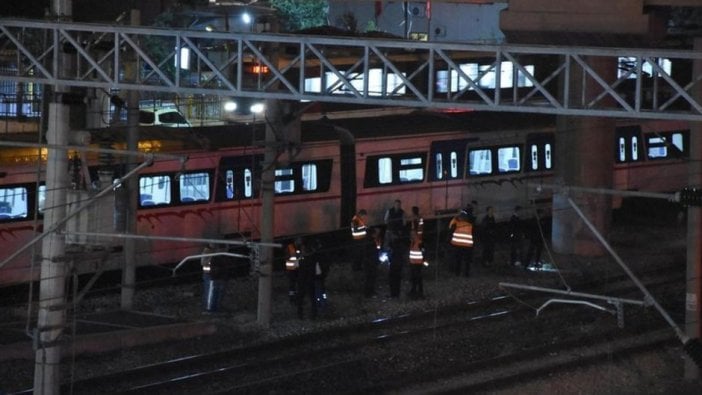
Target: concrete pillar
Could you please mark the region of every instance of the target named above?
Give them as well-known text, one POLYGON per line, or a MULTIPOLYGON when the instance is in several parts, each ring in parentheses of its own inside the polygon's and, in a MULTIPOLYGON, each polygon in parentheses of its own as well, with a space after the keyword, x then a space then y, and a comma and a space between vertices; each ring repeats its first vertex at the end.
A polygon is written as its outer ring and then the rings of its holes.
MULTIPOLYGON (((42 240, 42 260, 41 265, 39 306, 37 324, 38 347, 35 354, 34 394, 59 394, 61 349, 59 341, 66 323, 65 298, 65 278, 66 274, 65 247, 65 239, 63 235, 53 233, 42 240)), ((66 216, 66 193, 70 188, 67 156, 65 150, 49 149, 48 156, 46 178, 47 187, 44 220, 45 230, 66 216)), ((69 106, 58 102, 49 104, 49 120, 47 139, 48 144, 68 145, 69 118, 69 106)), ((56 100, 61 101, 61 95, 57 94, 56 100)))
MULTIPOLYGON (((609 118, 579 117, 560 116, 557 122, 556 147, 556 182, 564 185, 599 188, 611 188, 613 180, 615 121, 609 118)), ((595 238, 568 204, 567 197, 562 194, 555 194, 553 205, 553 222, 552 241, 555 252, 591 256, 602 255, 605 251, 603 247, 595 238)), ((610 226, 611 210, 611 199, 610 195, 585 194, 572 194, 573 199, 602 234, 607 235, 610 226)), ((616 72, 616 59, 600 58, 588 60, 588 64, 607 80, 613 80, 616 72)), ((579 67, 573 67, 569 76, 571 87, 583 85, 583 70, 579 67)), ((584 88, 586 101, 595 96, 599 90, 592 81, 584 88)), ((570 97, 569 102, 581 101, 584 97, 570 97)), ((569 92, 582 92, 581 89, 572 88, 569 92)))

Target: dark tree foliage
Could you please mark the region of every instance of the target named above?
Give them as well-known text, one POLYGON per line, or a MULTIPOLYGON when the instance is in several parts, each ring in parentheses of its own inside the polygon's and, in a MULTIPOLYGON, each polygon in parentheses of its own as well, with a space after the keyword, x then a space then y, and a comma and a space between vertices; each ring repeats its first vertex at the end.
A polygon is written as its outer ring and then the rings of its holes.
POLYGON ((283 31, 295 31, 303 29, 327 24, 327 14, 328 8, 326 0, 271 0, 270 4, 272 8, 276 9, 280 16, 283 31))

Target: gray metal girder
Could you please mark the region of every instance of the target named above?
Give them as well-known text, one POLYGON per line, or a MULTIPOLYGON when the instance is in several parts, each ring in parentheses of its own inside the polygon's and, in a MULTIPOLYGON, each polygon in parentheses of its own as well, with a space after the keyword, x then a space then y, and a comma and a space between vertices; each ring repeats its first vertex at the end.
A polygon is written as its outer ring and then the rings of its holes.
POLYGON ((690 94, 700 81, 702 75, 693 75, 692 61, 702 58, 702 54, 686 50, 508 45, 483 45, 379 39, 214 32, 8 19, 0 19, 0 80, 113 90, 132 90, 178 94, 268 98, 379 105, 505 111, 570 115, 661 119, 702 120, 702 105, 690 94), (512 80, 528 81, 528 86, 517 89, 487 89, 482 82, 487 78, 494 78, 497 87, 504 74, 505 62, 512 62, 512 80), (619 57, 631 58, 620 78, 612 71, 601 73, 591 64, 607 64, 617 68, 619 57), (454 91, 438 88, 437 71, 451 71, 442 83, 444 87, 452 85, 451 78, 457 79, 461 88, 454 91), (369 86, 369 71, 380 68, 384 77, 380 89, 369 86), (317 92, 305 87, 305 78, 320 77, 324 88, 317 92), (479 73, 469 75, 460 66, 469 62, 480 62, 479 73), (189 70, 181 69, 181 48, 190 52, 189 70), (670 73, 659 65, 659 59, 669 59, 673 66, 670 73), (389 74, 399 79, 399 85, 385 84, 389 74), (254 66, 266 66, 268 73, 251 73, 254 66), (140 73, 127 72, 136 64, 140 73), (62 67, 67 57, 73 67, 62 67), (325 82, 331 75, 335 81, 325 82))

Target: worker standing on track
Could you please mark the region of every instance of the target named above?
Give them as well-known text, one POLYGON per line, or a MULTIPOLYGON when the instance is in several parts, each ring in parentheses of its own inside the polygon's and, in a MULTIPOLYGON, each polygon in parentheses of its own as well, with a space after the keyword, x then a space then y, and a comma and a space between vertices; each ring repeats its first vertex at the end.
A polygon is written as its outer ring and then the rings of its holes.
POLYGON ((426 262, 425 259, 421 236, 416 231, 412 230, 410 233, 410 246, 409 253, 410 271, 411 289, 409 293, 410 298, 416 299, 417 298, 424 299, 423 286, 423 281, 422 272, 426 262))
POLYGON ((363 269, 367 256, 366 249, 368 241, 368 232, 366 223, 367 213, 365 209, 361 209, 351 220, 351 233, 353 240, 352 258, 353 256, 352 267, 353 271, 360 271, 363 269))
MULTIPOLYGON (((208 314, 214 313, 218 311, 224 294, 224 290, 228 275, 228 268, 225 256, 205 256, 201 258, 201 264, 203 271, 203 313, 208 314)), ((211 243, 204 248, 202 254, 214 254, 220 250, 215 244, 211 243)))
POLYGON ((454 271, 457 276, 461 276, 461 269, 465 264, 464 277, 470 277, 470 267, 472 263, 473 247, 474 243, 473 238, 473 225, 471 221, 472 215, 472 207, 467 205, 458 215, 453 218, 449 224, 450 238, 450 243, 453 249, 454 257, 454 271))
POLYGON ((285 263, 285 267, 289 282, 288 295, 290 303, 295 304, 297 296, 299 267, 301 258, 303 259, 302 249, 303 245, 303 241, 301 237, 297 237, 294 242, 289 244, 287 248, 287 258, 285 263))
POLYGON ((494 261, 494 255, 497 236, 497 227, 494 213, 494 209, 491 205, 486 208, 486 213, 481 222, 481 226, 479 228, 482 252, 482 262, 483 266, 491 266, 494 261))
POLYGON ((304 318, 304 305, 306 299, 310 301, 310 318, 316 319, 318 310, 317 287, 319 284, 317 283, 318 277, 322 275, 321 268, 319 264, 319 256, 311 240, 306 240, 300 243, 300 248, 299 252, 301 256, 298 260, 299 264, 297 282, 297 298, 296 302, 297 308, 297 314, 300 319, 304 318))
POLYGON ((404 210, 402 209, 400 200, 395 200, 393 206, 387 210, 384 217, 384 221, 386 225, 386 230, 384 240, 385 248, 392 248, 392 246, 396 240, 406 237, 405 234, 406 219, 404 210))
POLYGON ((523 252, 524 228, 522 220, 520 217, 521 207, 516 205, 509 221, 509 231, 508 236, 510 243, 510 264, 514 266, 520 266, 523 252))

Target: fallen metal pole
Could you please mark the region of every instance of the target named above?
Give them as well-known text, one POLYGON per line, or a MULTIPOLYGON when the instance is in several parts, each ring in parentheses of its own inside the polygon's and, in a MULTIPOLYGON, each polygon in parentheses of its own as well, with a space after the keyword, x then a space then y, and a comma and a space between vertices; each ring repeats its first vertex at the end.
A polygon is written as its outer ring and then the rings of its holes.
POLYGON ((679 327, 672 318, 654 298, 653 296, 636 276, 628 267, 594 226, 587 218, 574 201, 568 196, 568 201, 569 203, 596 237, 608 251, 612 255, 615 260, 636 285, 642 291, 646 298, 669 324, 675 331, 680 340, 685 343, 690 339, 679 327))
POLYGON ((205 257, 222 256, 227 256, 237 258, 241 258, 250 259, 251 257, 247 255, 232 253, 223 252, 213 253, 193 255, 188 256, 182 259, 172 270, 173 277, 178 269, 186 262, 193 259, 201 258, 205 257))
POLYGON ((522 285, 511 283, 504 283, 500 282, 498 286, 503 287, 543 292, 552 293, 576 297, 580 297, 592 299, 603 300, 609 302, 619 302, 643 306, 647 305, 646 301, 641 301, 632 299, 628 299, 606 296, 575 292, 534 286, 522 285))
POLYGON ((582 192, 599 194, 636 197, 642 197, 660 199, 672 201, 677 201, 678 197, 674 194, 669 194, 652 192, 620 190, 600 188, 595 188, 559 185, 555 184, 548 184, 530 183, 527 185, 535 187, 537 190, 543 188, 566 193, 570 191, 582 192))

